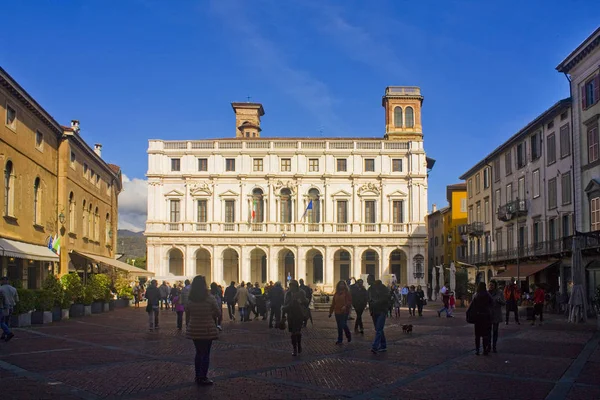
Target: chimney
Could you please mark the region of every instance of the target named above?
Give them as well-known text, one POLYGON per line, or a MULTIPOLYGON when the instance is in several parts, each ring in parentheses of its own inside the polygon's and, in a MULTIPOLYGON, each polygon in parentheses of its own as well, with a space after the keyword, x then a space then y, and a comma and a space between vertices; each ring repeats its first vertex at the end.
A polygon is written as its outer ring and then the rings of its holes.
POLYGON ((71 128, 77 133, 79 133, 80 129, 80 124, 79 120, 71 120, 71 128))
POLYGON ((101 159, 102 144, 97 143, 94 147, 94 151, 101 159))
POLYGON ((437 211, 437 207, 436 204, 432 204, 432 213, 435 213, 437 211))

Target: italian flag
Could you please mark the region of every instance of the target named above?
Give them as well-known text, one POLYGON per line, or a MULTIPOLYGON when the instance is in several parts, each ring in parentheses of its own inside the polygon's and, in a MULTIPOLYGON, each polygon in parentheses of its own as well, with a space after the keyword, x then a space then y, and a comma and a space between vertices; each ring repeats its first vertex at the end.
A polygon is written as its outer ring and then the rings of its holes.
POLYGON ((257 200, 253 200, 252 214, 251 215, 253 221, 255 220, 257 211, 257 207, 258 205, 257 200))

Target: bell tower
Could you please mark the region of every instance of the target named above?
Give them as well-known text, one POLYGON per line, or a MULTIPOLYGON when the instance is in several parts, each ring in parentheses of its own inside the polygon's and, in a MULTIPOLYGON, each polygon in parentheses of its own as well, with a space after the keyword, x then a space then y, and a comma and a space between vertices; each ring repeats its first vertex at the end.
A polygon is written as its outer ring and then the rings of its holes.
POLYGON ((385 139, 390 140, 417 141, 421 141, 423 136, 421 121, 421 111, 423 100, 419 87, 399 86, 391 86, 386 88, 385 94, 382 98, 382 105, 385 109, 385 139))
POLYGON ((242 102, 235 102, 231 104, 236 116, 236 138, 259 138, 261 130, 260 125, 260 119, 264 114, 264 110, 262 104, 258 103, 242 102))

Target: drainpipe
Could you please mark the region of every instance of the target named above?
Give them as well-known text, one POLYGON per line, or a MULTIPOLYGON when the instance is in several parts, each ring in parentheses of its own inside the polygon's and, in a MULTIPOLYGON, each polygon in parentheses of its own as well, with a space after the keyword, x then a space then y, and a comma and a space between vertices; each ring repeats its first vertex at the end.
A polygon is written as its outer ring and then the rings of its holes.
MULTIPOLYGON (((575 236, 577 233, 577 216, 576 211, 577 203, 575 187, 575 173, 574 162, 575 158, 574 149, 574 131, 575 129, 573 116, 577 105, 573 103, 573 84, 571 79, 565 71, 564 75, 569 83, 569 92, 571 100, 571 105, 570 120, 571 124, 570 129, 570 138, 571 170, 573 171, 572 182, 572 194, 573 214, 572 231, 575 236)), ((567 291, 564 274, 564 266, 559 267, 560 275, 560 291, 563 298, 567 295, 567 291)))

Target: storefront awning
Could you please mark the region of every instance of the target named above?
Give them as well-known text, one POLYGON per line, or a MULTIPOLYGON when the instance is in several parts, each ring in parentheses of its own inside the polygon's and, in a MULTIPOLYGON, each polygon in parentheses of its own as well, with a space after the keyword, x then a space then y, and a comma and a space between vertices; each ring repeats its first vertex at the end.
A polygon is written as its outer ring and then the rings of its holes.
POLYGON ((0 238, 0 255, 10 257, 40 261, 58 262, 60 257, 47 247, 40 245, 36 245, 12 240, 8 239, 0 238))
POLYGON ((551 263, 544 262, 546 263, 527 264, 525 263, 519 265, 519 271, 516 264, 507 265, 506 270, 495 276, 494 279, 505 280, 503 279, 517 278, 517 272, 519 272, 519 276, 522 279, 526 278, 556 263, 555 262, 551 263))
POLYGON ((122 270, 132 275, 138 275, 154 276, 154 273, 134 266, 128 264, 115 259, 110 258, 101 256, 77 251, 72 251, 75 253, 86 258, 99 263, 114 267, 118 269, 122 270))

